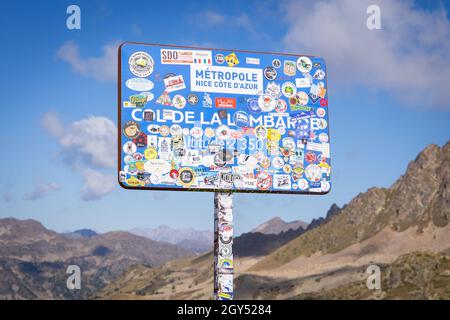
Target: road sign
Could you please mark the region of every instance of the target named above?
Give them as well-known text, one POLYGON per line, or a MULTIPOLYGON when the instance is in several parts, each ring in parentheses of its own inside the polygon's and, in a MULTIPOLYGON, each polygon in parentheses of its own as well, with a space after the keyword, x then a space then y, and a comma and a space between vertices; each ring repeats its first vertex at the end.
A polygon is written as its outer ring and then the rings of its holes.
POLYGON ((119 48, 119 118, 118 125, 119 135, 118 160, 120 184, 125 188, 136 189, 206 191, 260 192, 306 194, 326 194, 330 189, 330 144, 326 65, 322 58, 302 55, 188 47, 152 44, 124 43, 119 48))

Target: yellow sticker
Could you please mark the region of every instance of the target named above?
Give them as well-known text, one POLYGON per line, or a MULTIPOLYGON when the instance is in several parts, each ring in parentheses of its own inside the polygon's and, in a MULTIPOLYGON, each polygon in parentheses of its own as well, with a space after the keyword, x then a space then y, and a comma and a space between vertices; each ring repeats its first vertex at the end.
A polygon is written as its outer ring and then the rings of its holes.
POLYGON ((146 159, 150 160, 152 159, 156 159, 158 155, 156 148, 150 147, 144 151, 144 155, 146 159))
POLYGON ((277 142, 281 139, 281 135, 279 131, 277 129, 269 128, 267 131, 267 139, 270 141, 277 142))
POLYGON ((138 161, 136 162, 135 163, 136 169, 139 171, 144 171, 144 162, 142 161, 138 161))
POLYGON ((130 178, 126 180, 126 183, 130 186, 136 186, 140 185, 140 181, 135 177, 130 177, 130 178))
POLYGON ((178 179, 179 183, 185 187, 187 187, 191 186, 194 182, 195 177, 195 173, 194 170, 188 167, 185 167, 180 169, 178 175, 178 179))
POLYGON ((233 52, 225 57, 225 59, 229 67, 232 67, 240 63, 235 53, 233 52))

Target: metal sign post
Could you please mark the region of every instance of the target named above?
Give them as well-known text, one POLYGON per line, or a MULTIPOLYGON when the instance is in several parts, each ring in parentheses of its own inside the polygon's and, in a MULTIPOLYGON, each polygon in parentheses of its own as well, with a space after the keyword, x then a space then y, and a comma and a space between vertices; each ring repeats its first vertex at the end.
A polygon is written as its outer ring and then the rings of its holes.
POLYGON ((215 192, 214 197, 214 296, 215 300, 231 300, 233 297, 233 254, 232 250, 233 238, 233 208, 232 193, 219 192, 215 192))

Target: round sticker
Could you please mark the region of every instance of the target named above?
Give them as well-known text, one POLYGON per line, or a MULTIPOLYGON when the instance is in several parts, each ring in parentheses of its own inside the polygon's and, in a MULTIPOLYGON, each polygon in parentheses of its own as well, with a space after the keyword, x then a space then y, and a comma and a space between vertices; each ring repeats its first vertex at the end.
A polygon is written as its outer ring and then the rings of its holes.
POLYGON ((130 78, 132 79, 128 79, 125 84, 130 89, 136 91, 147 91, 153 89, 154 85, 153 82, 147 79, 141 78, 130 78))
POLYGON ((327 181, 323 180, 322 182, 321 180, 321 190, 324 192, 326 192, 330 190, 330 183, 327 181))
POLYGON ((282 136, 283 135, 286 133, 286 128, 284 127, 279 127, 278 130, 282 136))
POLYGON ((182 168, 181 168, 178 173, 178 180, 181 185, 185 187, 188 187, 192 185, 194 181, 195 175, 195 173, 192 168, 186 167, 182 168))
POLYGON ((309 57, 304 56, 303 57, 299 57, 297 60, 297 67, 300 72, 304 73, 308 73, 311 71, 312 67, 312 62, 309 57))
POLYGON ((190 134, 190 130, 187 128, 183 128, 182 133, 184 136, 189 136, 190 134))
POLYGON ((179 172, 177 170, 173 169, 172 169, 169 174, 172 179, 177 179, 179 175, 179 172))
POLYGON ((156 159, 158 155, 156 148, 150 147, 144 151, 144 155, 146 159, 150 160, 152 159, 156 159))
POLYGON ((227 162, 231 161, 232 158, 233 160, 233 155, 230 151, 221 149, 214 157, 214 162, 218 167, 222 167, 226 165, 227 162))
POLYGON ((305 175, 307 179, 313 182, 318 182, 321 180, 322 176, 322 171, 321 169, 318 165, 314 164, 310 164, 312 165, 308 165, 305 170, 305 175))
POLYGON ((275 68, 279 68, 281 65, 281 61, 278 59, 273 59, 272 62, 272 66, 275 68))
POLYGON ((137 147, 133 142, 129 141, 123 145, 123 149, 124 153, 130 155, 135 153, 137 148, 137 147))
POLYGON ((215 133, 213 129, 211 127, 207 127, 206 129, 205 127, 204 133, 206 137, 210 138, 214 137, 215 133))
POLYGON ((286 112, 287 108, 287 104, 285 100, 281 99, 278 99, 276 102, 275 111, 278 113, 282 113, 286 112))
POLYGON ((128 61, 130 69, 130 70, 135 76, 143 78, 149 76, 153 71, 154 63, 153 59, 150 55, 145 52, 139 51, 141 52, 136 52, 131 55, 128 61))
POLYGON ((298 104, 302 106, 308 105, 307 104, 309 100, 308 94, 302 91, 300 91, 295 95, 297 104, 298 104))
POLYGON ((260 109, 264 112, 268 112, 273 111, 276 105, 276 101, 272 96, 268 95, 261 95, 258 100, 258 102, 260 109))
POLYGON ((297 89, 294 83, 290 82, 284 82, 282 86, 282 93, 284 96, 289 98, 295 95, 297 91, 297 89))
POLYGON ((327 143, 329 140, 328 134, 326 133, 320 133, 318 139, 319 137, 319 141, 323 143, 327 143))
POLYGON ((230 138, 230 130, 228 126, 224 125, 220 126, 216 129, 216 135, 219 140, 226 140, 230 138))
POLYGON ((223 63, 225 59, 224 60, 224 55, 219 53, 220 54, 216 54, 215 57, 215 59, 216 63, 220 64, 224 64, 223 63))
POLYGON ((254 98, 252 98, 247 100, 248 107, 248 111, 258 113, 256 112, 261 112, 261 109, 259 105, 258 99, 254 98))
POLYGON ((255 127, 255 135, 258 139, 263 140, 265 140, 267 137, 267 131, 266 127, 262 125, 257 125, 259 126, 255 127))
POLYGON ((275 169, 281 169, 284 165, 284 160, 280 157, 275 157, 274 159, 273 157, 272 164, 275 169))
POLYGON ((292 168, 291 165, 287 164, 286 163, 283 167, 283 172, 287 173, 285 174, 290 174, 292 172, 292 168))
POLYGON ((197 105, 199 101, 199 99, 197 95, 195 94, 189 94, 187 100, 190 105, 197 105))
POLYGON ((249 118, 247 114, 243 111, 237 111, 234 115, 234 120, 235 124, 239 127, 244 127, 249 125, 249 118))
POLYGON ((319 128, 319 129, 323 129, 327 128, 327 121, 324 119, 319 119, 318 123, 317 124, 319 128))
POLYGON ((203 129, 202 129, 199 127, 194 127, 190 129, 190 135, 194 138, 198 138, 202 137, 203 133, 203 129))
POLYGON ((324 117, 326 113, 325 109, 323 108, 318 108, 316 112, 316 114, 320 117, 324 117))
POLYGON ((257 185, 258 189, 262 190, 266 190, 270 188, 272 185, 272 176, 271 176, 266 172, 262 171, 264 172, 259 172, 256 176, 257 181, 257 185))
POLYGON ((181 126, 177 124, 173 124, 172 126, 171 124, 170 130, 170 134, 175 135, 180 135, 182 134, 182 130, 181 126))
POLYGON ((320 105, 323 107, 324 107, 328 106, 328 102, 327 99, 322 98, 320 101, 320 105))
POLYGON ((168 136, 170 132, 170 128, 166 125, 164 125, 160 127, 159 130, 160 134, 165 137, 166 136, 168 136))
POLYGON ((309 185, 307 180, 303 178, 299 180, 298 185, 299 189, 304 190, 308 189, 308 187, 309 185))
POLYGON ((267 138, 268 140, 273 142, 277 142, 281 139, 281 135, 277 129, 269 128, 267 131, 267 138))
POLYGON ((295 143, 294 139, 290 137, 285 137, 287 138, 283 138, 282 143, 283 147, 284 147, 290 150, 294 150, 295 148, 295 143))
POLYGON ((129 121, 124 125, 123 130, 123 134, 128 138, 133 139, 138 137, 140 133, 140 127, 138 123, 133 121, 129 121))
POLYGON ((186 103, 186 99, 181 95, 175 95, 172 100, 172 103, 175 108, 179 109, 183 109, 185 107, 186 103))
POLYGON ((265 78, 269 80, 274 80, 277 76, 277 72, 275 68, 271 67, 265 67, 263 71, 265 78))
POLYGON ((305 156, 305 160, 310 163, 313 163, 317 161, 317 156, 316 154, 312 152, 308 152, 305 156))

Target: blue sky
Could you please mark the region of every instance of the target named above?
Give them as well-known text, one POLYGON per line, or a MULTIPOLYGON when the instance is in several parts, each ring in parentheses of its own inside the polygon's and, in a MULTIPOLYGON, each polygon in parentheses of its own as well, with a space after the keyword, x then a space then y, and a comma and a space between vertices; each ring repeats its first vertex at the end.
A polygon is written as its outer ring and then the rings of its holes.
MULTIPOLYGON (((153 227, 164 224, 177 228, 211 229, 213 220, 213 193, 132 191, 122 189, 117 185, 101 191, 93 198, 86 197, 86 193, 115 181, 115 158, 104 164, 95 163, 83 140, 73 142, 72 138, 88 127, 106 125, 106 134, 116 122, 116 46, 122 41, 132 41, 321 55, 327 60, 329 73, 330 126, 333 175, 333 190, 325 196, 235 194, 235 223, 237 233, 246 231, 275 216, 288 220, 301 219, 307 221, 324 214, 333 202, 342 205, 372 186, 388 187, 404 172, 409 162, 429 143, 443 145, 450 137, 450 69, 448 62, 450 57, 448 3, 435 1, 341 1, 287 1, 282 3, 258 1, 194 2, 180 1, 141 3, 118 1, 16 1, 3 4, 0 14, 0 34, 2 45, 0 82, 2 97, 0 139, 2 154, 0 217, 33 218, 58 231, 91 228, 99 231, 126 230, 135 227, 153 227), (66 25, 66 7, 75 3, 81 7, 81 30, 67 30, 66 25), (368 4, 379 4, 381 11, 382 30, 368 30, 366 26, 368 4), (100 174, 95 181, 86 181, 87 172, 100 174)), ((101 140, 102 146, 115 151, 114 135, 101 140)))

